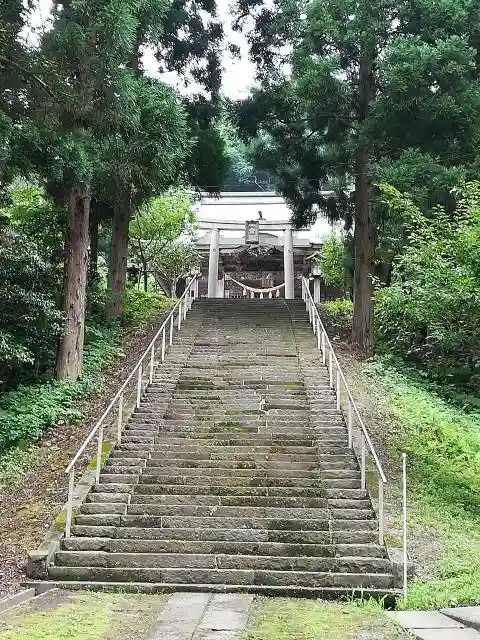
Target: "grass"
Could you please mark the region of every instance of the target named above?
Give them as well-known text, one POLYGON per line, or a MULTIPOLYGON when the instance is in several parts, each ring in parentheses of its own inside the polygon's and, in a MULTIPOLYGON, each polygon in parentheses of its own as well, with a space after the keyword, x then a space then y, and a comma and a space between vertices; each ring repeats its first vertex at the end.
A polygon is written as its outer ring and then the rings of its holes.
POLYGON ((255 603, 248 626, 240 640, 319 640, 324 638, 330 640, 358 640, 362 638, 372 640, 392 640, 406 637, 385 615, 380 605, 373 601, 367 601, 336 603, 324 603, 308 600, 258 598, 255 603))
POLYGON ((0 617, 0 640, 116 640, 120 637, 135 640, 146 638, 153 621, 157 617, 165 602, 165 596, 156 596, 91 593, 79 593, 71 594, 53 592, 41 598, 32 605, 14 610, 0 617))
POLYGON ((392 367, 389 363, 379 359, 364 366, 365 371, 373 380, 378 396, 395 423, 387 443, 390 457, 399 460, 401 451, 406 451, 408 458, 408 522, 412 554, 420 567, 420 576, 411 581, 407 599, 399 602, 399 608, 430 609, 447 606, 480 604, 480 421, 478 415, 467 413, 442 399, 428 384, 421 381, 415 372, 392 367))

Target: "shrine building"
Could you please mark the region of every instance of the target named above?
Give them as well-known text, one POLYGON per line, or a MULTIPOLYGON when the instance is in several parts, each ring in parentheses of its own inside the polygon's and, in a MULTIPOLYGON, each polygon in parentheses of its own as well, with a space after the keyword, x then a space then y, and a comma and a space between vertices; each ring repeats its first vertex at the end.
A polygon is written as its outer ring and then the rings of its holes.
POLYGON ((199 297, 223 298, 258 297, 283 297, 290 299, 301 296, 301 276, 310 277, 314 294, 317 301, 338 296, 336 290, 324 286, 321 276, 321 269, 315 262, 325 239, 335 229, 325 218, 319 218, 315 224, 298 231, 293 230, 291 222, 291 212, 283 198, 273 192, 223 192, 217 197, 204 194, 196 205, 198 234, 196 246, 202 257, 201 276, 198 282, 199 297))

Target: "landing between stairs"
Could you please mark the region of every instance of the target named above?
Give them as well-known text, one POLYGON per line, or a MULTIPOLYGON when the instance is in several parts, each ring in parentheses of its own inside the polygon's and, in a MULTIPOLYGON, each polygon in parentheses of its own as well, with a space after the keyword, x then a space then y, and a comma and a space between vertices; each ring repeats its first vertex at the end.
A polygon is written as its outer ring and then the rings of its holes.
POLYGON ((155 592, 172 591, 240 592, 265 594, 334 597, 355 593, 381 596, 395 593, 394 578, 385 547, 378 544, 378 525, 369 495, 361 486, 358 462, 348 445, 345 425, 316 346, 303 304, 299 301, 267 300, 197 301, 182 330, 125 429, 121 445, 112 450, 99 479, 75 519, 71 537, 63 539, 48 578, 59 587, 155 592))

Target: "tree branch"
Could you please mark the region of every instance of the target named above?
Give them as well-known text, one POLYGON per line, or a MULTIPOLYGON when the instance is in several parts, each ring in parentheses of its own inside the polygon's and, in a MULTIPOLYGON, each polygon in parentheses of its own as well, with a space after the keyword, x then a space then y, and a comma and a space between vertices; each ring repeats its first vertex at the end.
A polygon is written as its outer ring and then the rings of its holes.
POLYGON ((3 63, 8 66, 9 65, 14 67, 20 71, 24 74, 29 76, 35 80, 51 97, 55 97, 55 94, 51 88, 35 73, 31 70, 28 69, 14 60, 5 56, 0 55, 0 63, 3 63))

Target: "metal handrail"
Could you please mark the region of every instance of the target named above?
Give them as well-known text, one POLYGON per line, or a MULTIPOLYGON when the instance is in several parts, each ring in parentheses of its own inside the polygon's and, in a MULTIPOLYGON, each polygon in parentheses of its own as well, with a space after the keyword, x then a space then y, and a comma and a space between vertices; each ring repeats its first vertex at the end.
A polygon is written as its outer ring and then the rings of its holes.
POLYGON ((353 416, 356 416, 361 431, 360 454, 361 488, 366 489, 366 456, 368 452, 372 455, 378 479, 379 524, 379 538, 380 544, 384 544, 384 490, 387 480, 378 456, 367 429, 359 411, 339 362, 311 294, 308 279, 302 276, 302 298, 305 302, 313 332, 317 337, 317 346, 322 355, 323 363, 327 368, 329 374, 330 386, 336 393, 337 410, 342 411, 342 384, 348 400, 348 411, 345 417, 348 431, 348 447, 353 450, 353 416))
POLYGON ((175 315, 177 314, 176 324, 179 331, 198 294, 198 276, 194 276, 187 285, 183 294, 172 309, 135 366, 121 386, 67 467, 65 473, 69 475, 69 486, 66 511, 66 520, 65 537, 70 537, 72 520, 74 487, 75 483, 75 467, 78 461, 94 438, 98 434, 96 461, 96 482, 99 482, 102 461, 104 430, 104 422, 117 404, 118 406, 117 429, 117 443, 121 444, 123 428, 124 406, 124 396, 126 388, 137 374, 136 409, 140 406, 142 394, 148 384, 152 384, 155 367, 155 353, 157 342, 161 337, 160 363, 165 360, 167 343, 172 346, 175 321, 175 315), (143 387, 143 380, 144 362, 149 357, 149 372, 148 381, 143 387))

